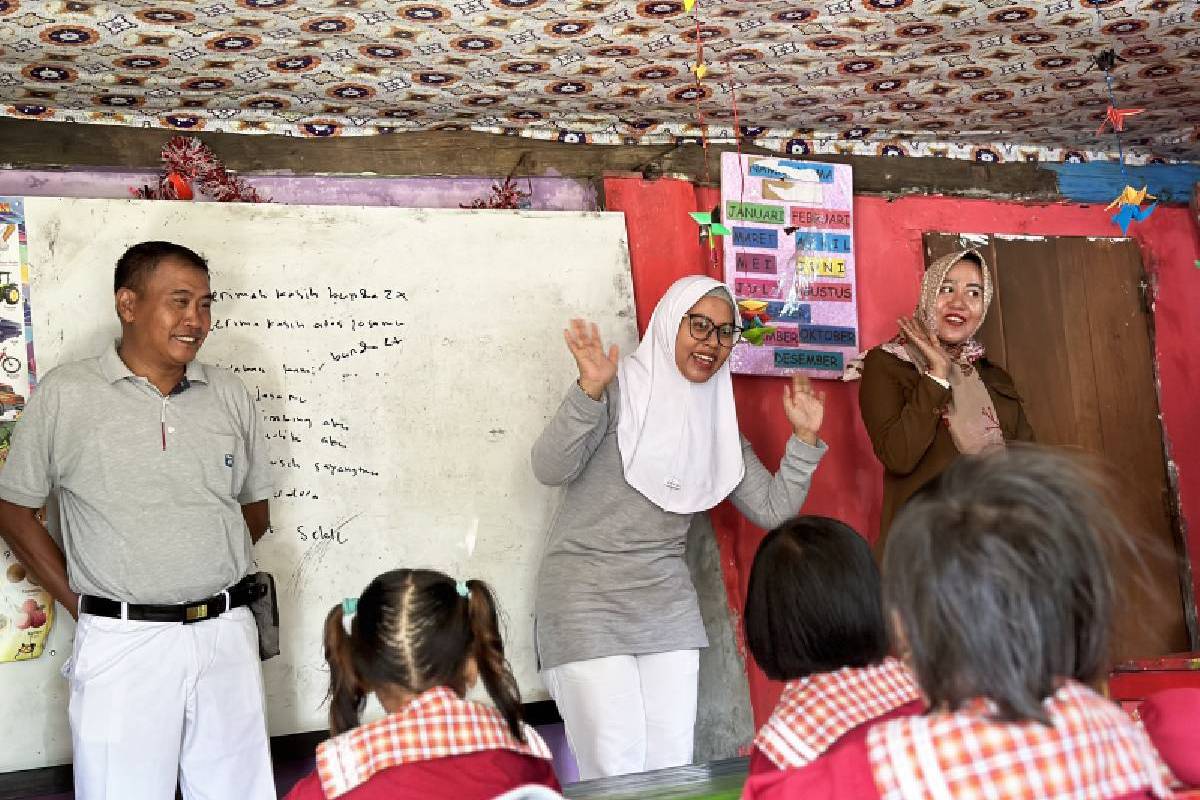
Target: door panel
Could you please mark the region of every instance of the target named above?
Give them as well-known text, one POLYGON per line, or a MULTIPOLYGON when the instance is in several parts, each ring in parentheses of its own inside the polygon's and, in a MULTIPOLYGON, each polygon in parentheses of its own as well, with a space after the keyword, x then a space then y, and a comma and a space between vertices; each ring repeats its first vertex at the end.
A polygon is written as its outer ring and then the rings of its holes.
POLYGON ((1142 299, 1143 277, 1139 250, 1132 240, 1091 240, 1083 237, 1019 238, 964 236, 930 233, 925 238, 927 259, 975 245, 993 267, 996 287, 992 306, 978 336, 988 349, 988 359, 1007 368, 1024 400, 1025 410, 1040 443, 1080 448, 1098 455, 1113 472, 1118 484, 1118 511, 1134 536, 1133 558, 1119 559, 1118 618, 1114 627, 1116 657, 1154 656, 1188 648, 1181 557, 1171 516, 1147 313, 1142 299))

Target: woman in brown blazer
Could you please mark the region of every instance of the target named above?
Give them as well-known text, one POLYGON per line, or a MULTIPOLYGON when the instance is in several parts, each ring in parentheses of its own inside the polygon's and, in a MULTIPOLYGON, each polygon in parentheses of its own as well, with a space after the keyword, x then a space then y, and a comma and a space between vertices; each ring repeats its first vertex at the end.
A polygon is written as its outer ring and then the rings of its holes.
POLYGON ((992 297, 992 282, 989 269, 979 251, 969 250, 946 255, 930 265, 924 276, 919 304, 913 317, 899 319, 900 332, 892 340, 867 352, 861 369, 860 410, 875 452, 884 467, 884 494, 879 537, 874 549, 881 556, 889 527, 900 507, 919 489, 942 472, 960 453, 975 453, 1013 440, 1032 441, 1035 437, 1023 410, 1021 399, 1008 373, 985 358, 984 349, 974 337, 983 321, 992 297))

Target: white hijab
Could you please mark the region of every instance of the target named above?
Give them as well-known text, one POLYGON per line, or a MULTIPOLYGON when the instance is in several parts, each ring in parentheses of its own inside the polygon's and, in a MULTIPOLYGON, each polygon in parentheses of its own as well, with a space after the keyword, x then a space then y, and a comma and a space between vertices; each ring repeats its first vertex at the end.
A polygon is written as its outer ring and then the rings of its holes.
POLYGON ((654 309, 646 335, 634 352, 620 361, 618 372, 621 405, 616 436, 627 483, 667 512, 686 514, 707 510, 722 502, 742 480, 745 471, 728 361, 706 383, 692 383, 681 374, 675 361, 675 342, 683 317, 702 296, 725 285, 703 275, 681 278, 670 287, 654 309))

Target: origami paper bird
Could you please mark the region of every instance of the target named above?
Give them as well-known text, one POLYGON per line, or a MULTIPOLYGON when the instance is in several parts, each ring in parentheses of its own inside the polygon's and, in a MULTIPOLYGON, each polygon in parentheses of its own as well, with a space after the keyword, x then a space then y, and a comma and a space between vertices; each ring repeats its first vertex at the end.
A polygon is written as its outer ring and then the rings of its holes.
POLYGON ((1140 190, 1135 190, 1130 186, 1125 186, 1120 195, 1106 206, 1106 210, 1110 210, 1115 207, 1122 204, 1128 204, 1136 206, 1140 206, 1146 199, 1153 200, 1157 200, 1156 196, 1149 195, 1145 186, 1140 190))
POLYGON ((684 10, 690 13, 695 4, 696 0, 683 0, 684 10))
POLYGON ((753 346, 762 346, 766 336, 775 332, 776 328, 773 326, 762 326, 764 327, 749 328, 742 331, 741 338, 749 343, 753 346))
POLYGON ((1123 236, 1127 235, 1128 229, 1133 222, 1138 221, 1145 221, 1152 214, 1158 203, 1152 203, 1151 205, 1144 208, 1131 204, 1121 204, 1119 211, 1112 218, 1113 222, 1120 226, 1123 236))
POLYGON ((690 70, 695 74, 697 80, 702 80, 706 75, 708 71, 708 67, 705 63, 701 62, 690 70))
POLYGON ((730 229, 718 222, 713 222, 713 212, 690 212, 689 216, 699 224, 701 231, 701 235, 707 235, 709 247, 711 248, 715 245, 713 240, 715 236, 724 236, 733 234, 730 229))
POLYGON ((1103 133, 1106 125, 1111 124, 1114 130, 1119 132, 1124 130, 1125 118, 1143 113, 1146 109, 1140 108, 1119 109, 1109 105, 1106 111, 1105 117, 1100 126, 1097 130, 1097 134, 1103 133))
POLYGON ((767 310, 768 305, 765 301, 757 300, 744 299, 738 301, 739 314, 748 325, 760 324, 764 324, 769 321, 769 316, 767 310))

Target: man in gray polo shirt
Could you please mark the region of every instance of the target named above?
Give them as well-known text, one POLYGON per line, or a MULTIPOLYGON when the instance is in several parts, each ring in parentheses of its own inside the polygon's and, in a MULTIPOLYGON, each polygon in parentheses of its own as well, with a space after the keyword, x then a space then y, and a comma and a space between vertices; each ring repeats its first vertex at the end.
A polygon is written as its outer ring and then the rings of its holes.
POLYGON ((190 249, 166 242, 145 242, 132 247, 118 260, 114 283, 123 337, 97 357, 53 368, 39 384, 14 431, 9 457, 0 475, 0 533, 18 558, 78 621, 69 675, 76 800, 171 800, 178 779, 184 798, 273 800, 275 793, 269 756, 255 622, 248 607, 251 546, 268 528, 269 467, 255 403, 246 388, 233 373, 194 360, 210 328, 211 295, 206 262, 190 249), (33 516, 53 492, 57 496, 62 530, 62 549, 33 516))

